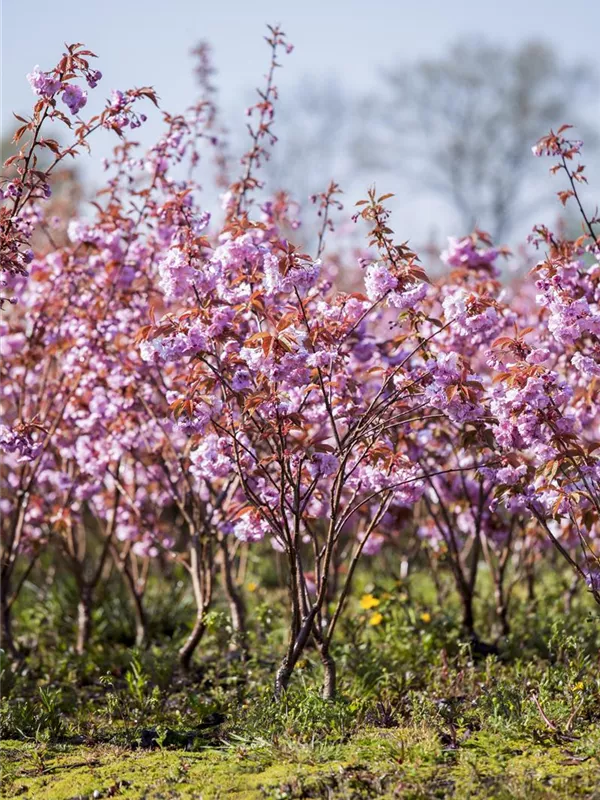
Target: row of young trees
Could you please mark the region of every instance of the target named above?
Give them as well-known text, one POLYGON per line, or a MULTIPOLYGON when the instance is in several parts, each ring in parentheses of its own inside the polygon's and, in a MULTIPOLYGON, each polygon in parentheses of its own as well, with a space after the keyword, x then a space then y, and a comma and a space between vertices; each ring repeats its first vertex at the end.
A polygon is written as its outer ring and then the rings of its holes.
POLYGON ((324 666, 324 697, 335 695, 336 677, 332 646, 361 558, 399 552, 407 563, 426 557, 435 580, 441 565, 450 568, 462 606, 465 633, 477 644, 473 600, 479 567, 488 564, 502 633, 510 631, 509 600, 515 581, 526 580, 533 592, 536 567, 554 547, 600 603, 598 520, 600 500, 597 450, 600 300, 598 219, 585 213, 577 189, 585 177, 578 159, 581 143, 567 139, 567 127, 540 140, 534 154, 549 156, 568 182, 560 201, 578 203, 585 229, 575 242, 539 225, 530 238, 542 256, 531 277, 512 287, 500 283, 498 261, 507 255, 480 232, 448 242, 443 276, 430 283, 415 253, 394 237, 385 200, 371 189, 353 218, 369 232, 363 252, 348 256, 331 223, 342 210, 335 182, 314 198, 319 230, 316 251, 308 255, 295 246, 296 207, 284 193, 257 204, 261 168, 274 144, 275 72, 289 46, 280 28, 269 28, 270 68, 256 104, 249 111, 250 148, 242 159, 241 177, 231 182, 206 49, 198 50, 202 96, 185 114, 164 114, 165 134, 148 152, 141 152, 129 132, 145 122, 142 103, 158 103, 152 88, 114 92, 101 115, 85 121, 79 114, 102 75, 90 67, 91 52, 73 44, 53 70, 28 75, 37 100, 31 117, 22 119, 2 189, 1 262, 6 278, 2 339, 2 632, 5 649, 17 652, 10 612, 42 555, 50 552, 71 571, 79 592, 77 652, 84 652, 90 637, 94 602, 109 565, 120 572, 131 597, 139 646, 148 638, 145 594, 149 574, 174 560, 186 569, 197 613, 180 653, 182 667, 189 667, 219 591, 227 598, 237 648, 247 649, 244 593, 240 578, 249 547, 282 565, 288 592, 289 636, 274 682, 276 696, 283 694, 306 647, 316 647, 324 666), (85 216, 56 212, 52 205, 52 179, 68 156, 76 156, 100 126, 120 136, 105 184, 85 216), (212 157, 223 193, 222 221, 204 209, 197 172, 212 157), (47 122, 62 123, 72 133, 73 143, 65 147, 44 133, 47 122), (342 272, 363 269, 361 290, 349 293, 340 288, 342 272), (53 156, 39 168, 41 153, 53 156))

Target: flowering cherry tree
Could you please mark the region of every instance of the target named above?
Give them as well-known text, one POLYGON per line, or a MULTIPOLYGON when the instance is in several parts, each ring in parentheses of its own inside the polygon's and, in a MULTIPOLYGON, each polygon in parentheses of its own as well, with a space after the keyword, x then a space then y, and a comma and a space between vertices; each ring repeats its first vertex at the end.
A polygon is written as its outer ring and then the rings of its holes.
POLYGON ((394 244, 383 200, 371 192, 360 216, 371 224, 371 241, 380 257, 366 269, 365 294, 347 294, 334 289, 323 264, 302 253, 279 235, 271 220, 251 222, 246 214, 227 222, 214 251, 200 252, 176 245, 167 257, 172 284, 195 299, 195 306, 176 316, 167 316, 146 332, 141 351, 150 363, 188 363, 187 391, 171 404, 179 426, 199 444, 190 454, 197 470, 204 464, 206 479, 215 474, 237 476, 232 499, 238 504, 234 519, 227 522, 232 535, 243 542, 257 542, 267 537, 287 558, 291 617, 289 643, 275 682, 278 695, 286 688, 294 666, 311 638, 318 649, 325 668, 324 697, 335 692, 335 669, 329 647, 362 552, 373 548, 382 521, 416 505, 433 475, 476 468, 474 463, 437 470, 415 460, 413 438, 426 438, 430 422, 450 414, 459 428, 483 414, 468 383, 468 371, 437 362, 430 345, 456 318, 423 337, 419 304, 427 293, 426 276, 408 247, 394 244), (395 335, 380 336, 381 320, 390 308, 395 311, 395 335), (334 595, 332 573, 344 558, 345 574, 334 595), (452 404, 436 396, 452 383, 458 395, 452 404))

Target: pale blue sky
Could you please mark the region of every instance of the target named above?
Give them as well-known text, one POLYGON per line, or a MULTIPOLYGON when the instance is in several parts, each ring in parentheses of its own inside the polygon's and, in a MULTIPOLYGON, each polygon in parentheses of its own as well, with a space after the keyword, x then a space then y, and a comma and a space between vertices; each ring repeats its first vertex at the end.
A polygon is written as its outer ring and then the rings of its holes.
POLYGON ((105 77, 104 88, 149 82, 157 87, 166 107, 184 106, 193 83, 189 74, 189 49, 200 37, 212 41, 226 102, 234 101, 241 90, 254 82, 263 69, 265 52, 261 37, 266 22, 280 22, 296 49, 287 64, 281 87, 307 73, 316 77, 335 74, 348 86, 366 89, 376 80, 378 68, 397 60, 435 54, 456 37, 469 32, 507 43, 538 36, 553 43, 566 57, 597 56, 600 25, 600 4, 590 0, 572 0, 568 3, 551 0, 409 0, 304 0, 292 3, 287 0, 231 0, 219 3, 205 0, 79 0, 3 0, 2 75, 4 114, 8 108, 24 106, 30 97, 22 77, 36 62, 46 68, 54 63, 64 41, 81 40, 98 53, 105 77))
MULTIPOLYGON (((367 92, 376 85, 380 69, 399 61, 439 54, 449 42, 464 34, 480 35, 494 42, 509 44, 532 38, 550 41, 565 58, 597 57, 600 26, 600 4, 591 0, 571 0, 567 4, 553 0, 456 1, 432 0, 304 0, 292 3, 286 0, 233 0, 218 3, 205 0, 104 0, 100 2, 64 0, 2 0, 2 124, 9 127, 11 110, 22 111, 29 107, 33 97, 24 76, 36 64, 48 70, 62 54, 64 42, 81 41, 97 53, 104 79, 94 93, 100 102, 112 89, 147 84, 155 86, 165 110, 182 111, 194 96, 189 50, 200 38, 212 42, 222 100, 230 125, 244 126, 244 101, 265 72, 267 53, 262 37, 266 22, 280 22, 295 48, 277 78, 282 94, 306 75, 318 80, 336 79, 351 92, 367 92)), ((158 114, 143 133, 148 142, 154 139, 160 129, 158 114)), ((109 143, 98 142, 94 156, 104 155, 109 143)), ((89 175, 96 176, 96 168, 90 163, 89 175)))

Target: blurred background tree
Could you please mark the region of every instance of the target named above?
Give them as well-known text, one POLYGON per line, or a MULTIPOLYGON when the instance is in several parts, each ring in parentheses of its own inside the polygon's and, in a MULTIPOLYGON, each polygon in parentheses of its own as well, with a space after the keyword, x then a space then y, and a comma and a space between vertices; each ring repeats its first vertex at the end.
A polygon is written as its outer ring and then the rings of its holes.
POLYGON ((409 179, 414 192, 426 191, 443 199, 457 215, 461 233, 469 232, 476 226, 490 232, 497 241, 508 237, 517 222, 535 210, 539 213, 541 199, 536 190, 536 163, 530 148, 545 132, 566 122, 576 126, 578 134, 585 138, 588 158, 597 138, 593 127, 586 123, 584 108, 597 89, 593 71, 587 63, 567 64, 545 43, 532 41, 512 49, 472 40, 463 40, 454 44, 440 57, 398 66, 384 74, 379 93, 364 102, 360 117, 369 123, 357 138, 355 149, 357 159, 367 170, 384 166, 409 179))

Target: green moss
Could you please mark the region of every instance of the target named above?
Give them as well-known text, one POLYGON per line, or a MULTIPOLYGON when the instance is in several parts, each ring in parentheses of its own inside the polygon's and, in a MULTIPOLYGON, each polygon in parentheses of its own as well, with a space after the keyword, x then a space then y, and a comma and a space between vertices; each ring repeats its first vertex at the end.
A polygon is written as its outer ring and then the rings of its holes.
POLYGON ((91 747, 77 746, 52 747, 12 741, 2 743, 3 796, 31 798, 38 800, 70 800, 94 796, 145 800, 235 798, 239 800, 346 797, 351 798, 373 797, 505 799, 517 797, 548 800, 600 797, 600 763, 594 755, 578 755, 570 746, 550 746, 478 733, 471 736, 456 750, 444 749, 432 730, 423 727, 388 730, 365 729, 344 745, 336 748, 336 759, 316 748, 312 764, 306 747, 296 759, 281 760, 274 747, 269 758, 263 749, 259 754, 246 749, 190 753, 175 750, 133 751, 107 745, 91 747))
POLYGON ((63 753, 55 748, 45 748, 9 741, 2 744, 1 750, 4 768, 2 793, 6 797, 22 796, 39 800, 69 800, 99 792, 101 797, 116 796, 120 798, 201 798, 234 797, 244 800, 265 797, 265 792, 290 779, 313 777, 339 767, 335 762, 317 765, 283 763, 266 765, 247 755, 211 751, 204 753, 188 753, 180 751, 127 751, 113 746, 68 748, 63 753))
POLYGON ((600 762, 595 755, 580 755, 576 741, 552 745, 545 743, 536 745, 526 740, 507 740, 499 736, 493 737, 488 734, 477 734, 460 749, 455 769, 457 795, 468 790, 468 796, 474 798, 485 798, 489 797, 506 798, 522 797, 531 798, 600 798, 600 762))

